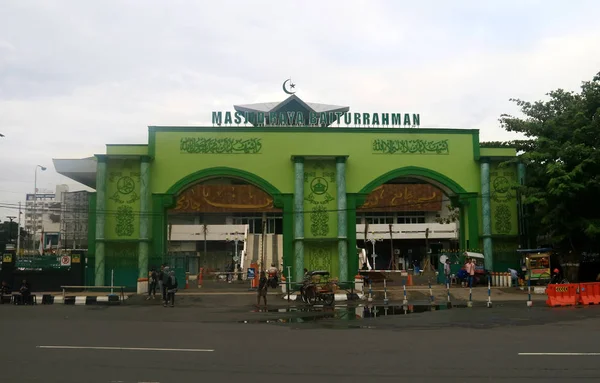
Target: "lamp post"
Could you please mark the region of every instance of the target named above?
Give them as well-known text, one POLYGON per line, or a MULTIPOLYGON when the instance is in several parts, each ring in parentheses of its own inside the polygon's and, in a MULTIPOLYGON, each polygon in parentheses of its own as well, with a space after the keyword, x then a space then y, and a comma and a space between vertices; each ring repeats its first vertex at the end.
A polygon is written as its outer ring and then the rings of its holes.
POLYGON ((244 236, 245 233, 239 232, 235 232, 233 233, 229 233, 226 237, 226 242, 234 242, 235 251, 234 252, 234 256, 233 260, 235 261, 235 265, 234 270, 235 275, 238 275, 239 269, 238 264, 239 266, 240 257, 238 253, 238 242, 243 240, 244 236), (234 238, 229 238, 230 234, 234 238), (240 238, 241 235, 241 240, 240 238))
POLYGON ((376 270, 377 270, 376 261, 377 255, 375 252, 375 246, 376 242, 381 242, 385 239, 381 238, 376 238, 374 234, 376 233, 372 232, 372 231, 370 232, 371 236, 370 238, 366 239, 366 241, 371 243, 373 248, 372 259, 373 257, 373 269, 376 270))
POLYGON ((35 222, 32 222, 33 228, 32 251, 35 252, 35 242, 37 231, 37 216, 36 212, 37 198, 37 170, 39 167, 42 171, 46 171, 46 167, 40 165, 36 165, 34 179, 34 192, 33 213, 33 221, 35 222))

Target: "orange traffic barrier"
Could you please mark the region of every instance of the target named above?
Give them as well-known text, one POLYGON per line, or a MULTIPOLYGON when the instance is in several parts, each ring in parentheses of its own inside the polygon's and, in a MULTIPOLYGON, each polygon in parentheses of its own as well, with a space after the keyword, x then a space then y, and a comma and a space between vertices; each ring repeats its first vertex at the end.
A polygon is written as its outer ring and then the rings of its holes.
POLYGON ((580 289, 579 288, 580 294, 579 303, 586 305, 596 305, 600 304, 600 283, 579 283, 580 289))
POLYGON ((197 281, 199 289, 201 286, 202 288, 203 280, 203 268, 200 268, 199 271, 198 277, 197 281))
POLYGON ((251 263, 250 268, 253 268, 254 270, 254 278, 251 279, 251 289, 257 289, 258 287, 259 277, 258 264, 256 263, 251 263))
POLYGON ((409 273, 407 277, 407 281, 406 285, 408 286, 412 286, 413 284, 412 275, 410 274, 409 273))
POLYGON ((549 284, 546 289, 546 293, 548 298, 546 302, 547 305, 552 307, 563 306, 574 306, 578 304, 579 298, 579 284, 549 284))

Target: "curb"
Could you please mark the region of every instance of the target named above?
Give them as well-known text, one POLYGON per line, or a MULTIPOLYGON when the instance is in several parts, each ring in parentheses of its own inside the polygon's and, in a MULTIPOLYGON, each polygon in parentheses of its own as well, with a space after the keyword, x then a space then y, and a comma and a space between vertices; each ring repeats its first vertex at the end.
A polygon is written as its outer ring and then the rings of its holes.
MULTIPOLYGON (((121 304, 122 300, 119 295, 109 295, 105 296, 64 296, 64 300, 62 296, 55 296, 53 300, 53 304, 60 304, 80 306, 86 305, 115 304, 121 304)), ((124 300, 126 300, 129 298, 125 295, 124 300)))
POLYGON ((126 295, 123 300, 119 295, 93 296, 66 296, 58 295, 54 296, 50 294, 32 294, 33 301, 35 305, 45 305, 60 304, 81 306, 86 305, 100 305, 104 304, 113 305, 118 305, 128 299, 126 295))

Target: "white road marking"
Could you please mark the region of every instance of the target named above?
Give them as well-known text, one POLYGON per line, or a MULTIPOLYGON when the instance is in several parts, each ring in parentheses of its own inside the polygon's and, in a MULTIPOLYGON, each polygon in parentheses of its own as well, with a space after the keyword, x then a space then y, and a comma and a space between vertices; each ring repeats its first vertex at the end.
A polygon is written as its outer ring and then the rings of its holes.
POLYGON ((101 350, 108 350, 131 351, 157 351, 180 352, 214 352, 214 349, 188 349, 166 348, 151 348, 129 347, 106 347, 84 346, 36 346, 36 348, 45 349, 78 349, 101 350))
POLYGON ((600 356, 600 353, 518 353, 519 356, 600 356))

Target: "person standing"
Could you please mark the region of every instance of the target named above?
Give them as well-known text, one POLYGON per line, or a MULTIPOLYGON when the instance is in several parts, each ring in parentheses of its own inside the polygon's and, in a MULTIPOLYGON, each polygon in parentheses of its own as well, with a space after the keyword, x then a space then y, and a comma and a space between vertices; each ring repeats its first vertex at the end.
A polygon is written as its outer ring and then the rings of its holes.
POLYGON ((167 294, 169 279, 170 270, 169 266, 165 265, 163 270, 162 279, 161 277, 162 283, 162 291, 163 301, 165 305, 167 302, 167 294))
POLYGON ((170 304, 170 307, 174 307, 175 295, 176 294, 178 285, 176 277, 174 271, 169 271, 167 281, 166 283, 167 299, 164 304, 164 307, 167 307, 167 304, 170 304))
POLYGON ((158 281, 158 273, 157 273, 155 268, 153 267, 150 272, 149 278, 149 282, 148 295, 147 300, 154 299, 155 299, 156 292, 158 281))
POLYGON ((465 266, 468 276, 468 287, 472 287, 475 273, 475 265, 472 259, 469 259, 465 266))
POLYGON ((257 306, 260 306, 260 302, 261 298, 263 298, 265 307, 267 306, 267 298, 268 280, 265 271, 261 271, 260 274, 259 285, 257 291, 257 306))
POLYGON ((449 287, 451 276, 451 268, 450 259, 446 259, 444 266, 444 272, 446 280, 446 283, 449 287))
POLYGON ((269 287, 273 288, 277 288, 279 279, 278 276, 279 271, 275 265, 274 262, 268 270, 268 273, 269 287))

